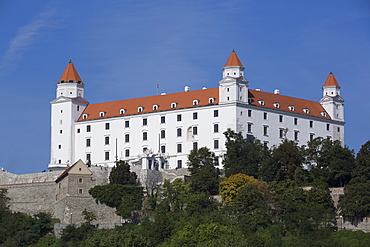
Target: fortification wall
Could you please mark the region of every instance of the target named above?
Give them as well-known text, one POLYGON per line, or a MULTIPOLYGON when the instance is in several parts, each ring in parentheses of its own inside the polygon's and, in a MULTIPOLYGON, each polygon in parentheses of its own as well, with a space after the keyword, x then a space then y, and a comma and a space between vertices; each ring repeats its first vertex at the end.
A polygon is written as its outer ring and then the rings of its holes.
POLYGON ((1 188, 7 188, 7 196, 11 199, 9 203, 10 210, 14 211, 23 212, 31 215, 36 214, 40 212, 50 213, 54 218, 55 216, 54 212, 55 194, 56 185, 54 181, 51 182, 33 183, 24 184, 20 184, 0 185, 1 188))

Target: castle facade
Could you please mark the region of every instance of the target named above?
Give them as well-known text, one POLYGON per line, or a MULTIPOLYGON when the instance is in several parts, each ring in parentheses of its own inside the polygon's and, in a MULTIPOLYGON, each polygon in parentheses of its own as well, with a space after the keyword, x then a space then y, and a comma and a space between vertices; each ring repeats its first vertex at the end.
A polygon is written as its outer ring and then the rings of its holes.
POLYGON ((234 50, 222 70, 222 78, 218 83, 218 87, 193 91, 186 86, 184 92, 93 104, 89 104, 84 95, 84 84, 72 62, 69 62, 63 74, 57 84, 56 99, 51 102, 51 158, 48 170, 63 170, 80 159, 94 165, 112 167, 116 160, 125 160, 133 165, 140 164, 142 169, 163 170, 187 167, 187 155, 191 150, 206 146, 219 157, 219 163, 222 167, 221 157, 226 152, 224 132, 229 128, 242 134, 245 138, 256 138, 268 146, 279 145, 284 139, 293 140, 302 145, 316 137, 321 137, 341 141, 344 145, 344 101, 340 95, 340 87, 333 74, 329 74, 323 86, 323 98, 318 102, 281 95, 278 89, 271 93, 249 89, 249 83, 244 74, 244 68, 234 50))

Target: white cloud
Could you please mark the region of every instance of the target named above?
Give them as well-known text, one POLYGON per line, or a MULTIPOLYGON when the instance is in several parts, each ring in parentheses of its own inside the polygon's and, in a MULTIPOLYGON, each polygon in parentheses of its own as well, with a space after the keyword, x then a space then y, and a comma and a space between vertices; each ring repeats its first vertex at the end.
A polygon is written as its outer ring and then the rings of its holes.
POLYGON ((33 44, 37 42, 37 36, 40 35, 42 29, 47 27, 51 27, 50 20, 55 14, 55 9, 50 9, 52 10, 45 11, 38 14, 35 19, 28 24, 18 29, 18 31, 14 38, 10 40, 9 45, 7 49, 1 59, 0 64, 0 72, 3 72, 12 68, 16 66, 17 62, 22 59, 23 56, 27 49, 29 49, 33 44))

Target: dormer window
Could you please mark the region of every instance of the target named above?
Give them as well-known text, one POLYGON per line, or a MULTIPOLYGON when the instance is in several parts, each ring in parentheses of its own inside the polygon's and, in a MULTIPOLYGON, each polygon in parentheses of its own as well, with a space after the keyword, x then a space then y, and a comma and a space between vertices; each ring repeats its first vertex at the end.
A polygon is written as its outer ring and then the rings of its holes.
POLYGON ((171 104, 171 108, 176 108, 177 107, 177 103, 176 102, 172 102, 171 104))
POLYGON ((328 116, 327 115, 327 113, 325 112, 321 112, 321 115, 324 117, 328 116))
POLYGON ((199 100, 193 100, 193 104, 194 106, 199 104, 199 100))
POLYGON ((107 112, 101 111, 99 114, 100 117, 104 117, 106 113, 107 112))
POLYGON ((121 115, 125 114, 126 110, 124 109, 120 109, 120 115, 121 115))
POLYGON ((143 112, 143 110, 144 108, 140 106, 139 108, 138 106, 138 112, 143 112))
POLYGON ((280 108, 280 104, 278 103, 273 103, 274 107, 276 108, 280 108))
POLYGON ((258 100, 259 104, 263 106, 264 104, 265 106, 265 104, 264 100, 258 100))
POLYGON ((291 105, 289 106, 288 107, 290 111, 294 111, 294 109, 295 111, 294 106, 291 105))
POLYGON ((88 114, 83 114, 83 119, 87 119, 88 118, 88 114))
POLYGON ((157 105, 153 105, 153 109, 154 111, 158 110, 159 106, 157 105))
POLYGON ((303 111, 305 114, 309 114, 309 109, 308 108, 304 108, 303 111))
POLYGON ((215 102, 215 98, 211 97, 210 99, 209 97, 209 103, 211 103, 211 104, 215 102))

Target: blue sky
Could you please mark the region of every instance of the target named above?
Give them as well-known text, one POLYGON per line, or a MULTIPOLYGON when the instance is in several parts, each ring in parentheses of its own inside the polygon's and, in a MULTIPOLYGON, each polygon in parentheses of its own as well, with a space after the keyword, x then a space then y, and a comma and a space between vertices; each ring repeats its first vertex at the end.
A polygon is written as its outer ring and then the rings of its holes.
POLYGON ((46 169, 50 158, 50 101, 55 98, 55 86, 69 60, 73 61, 85 85, 85 98, 92 103, 146 96, 155 95, 157 80, 160 85, 160 92, 172 93, 182 91, 185 85, 190 86, 191 90, 216 87, 221 77, 221 69, 234 48, 246 69, 245 76, 249 81, 251 89, 259 88, 263 91, 272 92, 277 87, 282 94, 317 101, 322 97, 322 86, 331 70, 342 87, 342 96, 345 100, 346 127, 345 140, 347 146, 357 152, 362 145, 370 139, 370 4, 369 0, 301 1, 292 0, 280 1, 235 0, 223 1, 173 1, 126 1, 16 0, 2 0, 0 4, 0 79, 1 83, 0 98, 1 111, 0 166, 14 173, 38 172, 46 169))

